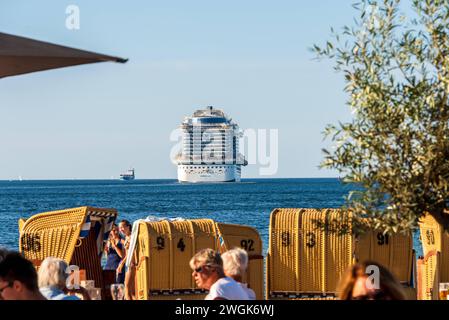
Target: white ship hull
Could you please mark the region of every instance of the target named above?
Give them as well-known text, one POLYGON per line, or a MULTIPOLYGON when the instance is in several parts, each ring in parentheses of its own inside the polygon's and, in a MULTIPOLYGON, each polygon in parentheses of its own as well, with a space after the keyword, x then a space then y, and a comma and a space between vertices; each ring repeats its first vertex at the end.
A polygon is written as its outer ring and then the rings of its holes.
POLYGON ((239 182, 241 177, 241 169, 240 165, 178 165, 178 182, 199 183, 229 182, 239 182))

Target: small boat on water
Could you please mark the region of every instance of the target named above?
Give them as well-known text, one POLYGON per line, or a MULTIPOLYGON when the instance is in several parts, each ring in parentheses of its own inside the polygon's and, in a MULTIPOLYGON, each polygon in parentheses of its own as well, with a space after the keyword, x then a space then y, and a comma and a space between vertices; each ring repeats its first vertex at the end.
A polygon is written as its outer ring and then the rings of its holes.
POLYGON ((124 173, 120 174, 120 179, 122 180, 126 180, 126 181, 130 180, 134 180, 135 178, 135 173, 134 168, 128 170, 124 173))

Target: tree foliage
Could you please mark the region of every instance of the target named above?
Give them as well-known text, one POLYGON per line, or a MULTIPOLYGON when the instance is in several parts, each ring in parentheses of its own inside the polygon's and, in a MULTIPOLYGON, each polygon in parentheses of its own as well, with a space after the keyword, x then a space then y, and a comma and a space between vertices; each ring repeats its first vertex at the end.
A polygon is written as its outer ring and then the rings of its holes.
POLYGON ((354 27, 344 27, 340 33, 333 32, 332 40, 321 46, 315 45, 313 49, 320 58, 329 58, 334 62, 336 70, 344 75, 345 89, 353 116, 351 122, 328 125, 324 134, 334 142, 333 150, 324 150, 323 167, 338 170, 345 182, 361 186, 347 197, 347 208, 353 212, 355 221, 385 232, 409 231, 417 227, 419 219, 427 212, 434 216, 445 228, 449 230, 449 216, 446 212, 448 205, 449 177, 449 146, 448 133, 449 109, 448 103, 449 85, 449 0, 415 0, 402 3, 398 0, 369 1, 364 0, 354 5, 358 13, 354 27), (410 5, 416 17, 405 17, 401 5, 410 5))

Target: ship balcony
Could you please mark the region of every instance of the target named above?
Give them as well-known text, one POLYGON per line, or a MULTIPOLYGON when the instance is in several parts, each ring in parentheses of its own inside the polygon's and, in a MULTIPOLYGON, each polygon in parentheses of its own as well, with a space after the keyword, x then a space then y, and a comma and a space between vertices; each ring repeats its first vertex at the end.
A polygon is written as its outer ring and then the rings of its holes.
POLYGON ((205 142, 203 143, 186 143, 182 144, 183 147, 192 148, 198 148, 213 147, 228 148, 232 148, 234 144, 230 143, 211 142, 205 142))
POLYGON ((218 146, 206 146, 202 147, 186 147, 182 149, 184 150, 193 151, 197 151, 199 152, 209 150, 209 151, 212 150, 227 151, 232 152, 233 150, 233 148, 229 148, 218 146))
POLYGON ((227 137, 226 135, 216 134, 200 134, 196 135, 193 135, 187 139, 184 140, 195 141, 210 140, 214 139, 227 140, 233 140, 232 137, 227 137))

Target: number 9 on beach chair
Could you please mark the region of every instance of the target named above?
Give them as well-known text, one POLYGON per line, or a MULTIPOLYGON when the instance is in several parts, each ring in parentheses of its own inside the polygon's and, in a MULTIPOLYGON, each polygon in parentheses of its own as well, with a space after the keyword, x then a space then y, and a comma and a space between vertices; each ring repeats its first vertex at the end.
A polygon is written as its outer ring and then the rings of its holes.
POLYGON ((336 297, 336 288, 341 277, 349 266, 357 261, 372 260, 380 263, 391 270, 400 281, 406 286, 410 286, 413 278, 413 247, 411 236, 394 235, 390 236, 372 232, 368 232, 360 237, 355 237, 352 232, 351 215, 338 209, 294 209, 274 209, 270 217, 269 246, 267 258, 266 285, 266 291, 267 299, 331 299, 336 297))
POLYGON ((19 219, 19 251, 28 259, 32 261, 38 267, 44 259, 51 256, 65 260, 69 265, 74 266, 74 270, 85 270, 85 275, 87 279, 94 280, 95 285, 103 290, 103 297, 108 297, 109 293, 105 286, 101 264, 101 256, 103 252, 104 243, 107 239, 113 224, 117 216, 117 211, 114 209, 104 209, 89 207, 80 207, 78 208, 68 209, 42 213, 34 215, 28 219, 19 219))
POLYGON ((430 214, 426 214, 420 221, 420 237, 423 249, 424 258, 418 260, 419 268, 418 269, 419 273, 418 277, 419 299, 428 300, 438 300, 439 283, 449 283, 449 233, 444 231, 443 227, 430 214))
POLYGON ((137 265, 135 275, 135 295, 138 300, 147 300, 204 299, 206 292, 196 287, 189 264, 190 259, 201 249, 210 248, 222 252, 234 247, 241 247, 247 250, 250 260, 246 282, 254 290, 258 298, 262 298, 263 265, 262 246, 260 237, 256 230, 250 227, 236 225, 217 223, 209 219, 196 219, 192 220, 171 221, 167 220, 159 221, 149 221, 141 220, 134 223, 133 232, 137 232, 135 236, 135 245, 131 244, 132 249, 137 265))

